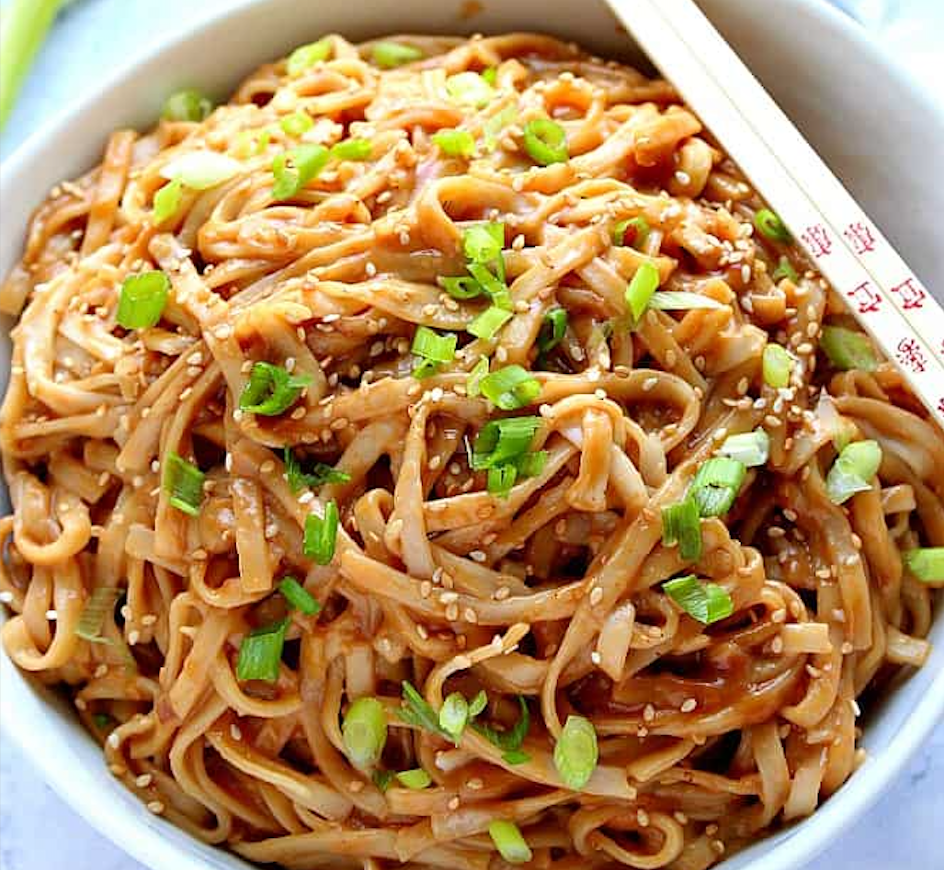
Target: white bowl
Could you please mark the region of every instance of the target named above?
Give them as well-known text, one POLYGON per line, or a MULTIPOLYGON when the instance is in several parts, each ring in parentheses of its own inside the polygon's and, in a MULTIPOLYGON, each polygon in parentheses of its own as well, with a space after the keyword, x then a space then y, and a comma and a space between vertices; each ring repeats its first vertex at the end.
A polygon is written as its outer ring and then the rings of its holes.
MULTIPOLYGON (((333 30, 355 39, 391 32, 456 32, 540 29, 580 42, 602 54, 639 59, 600 0, 544 0, 486 1, 484 12, 470 19, 458 18, 458 2, 320 0, 319 4, 284 0, 240 0, 158 45, 27 141, 0 169, 0 203, 4 233, 0 237, 0 273, 5 274, 18 259, 29 214, 56 181, 76 175, 98 161, 108 131, 123 124, 145 129, 153 123, 165 95, 182 86, 197 85, 222 97, 257 64, 285 54, 294 45, 333 30)), ((937 184, 928 159, 944 139, 944 120, 926 97, 865 39, 856 26, 818 0, 702 0, 703 7, 910 263, 927 286, 944 288, 944 259, 934 232, 944 208, 944 186, 937 184)), ((0 722, 55 790, 91 824, 141 862, 157 870, 249 870, 246 863, 220 849, 208 847, 150 813, 106 771, 99 748, 80 727, 67 702, 22 675, 5 656, 0 656, 0 722)), ((808 820, 761 841, 725 862, 724 869, 795 870, 829 843, 877 798, 944 714, 944 619, 938 619, 931 634, 935 649, 926 667, 904 679, 869 717, 863 742, 870 760, 808 820)), ((5 383, 9 362, 9 344, 4 327, 0 377, 5 383)))

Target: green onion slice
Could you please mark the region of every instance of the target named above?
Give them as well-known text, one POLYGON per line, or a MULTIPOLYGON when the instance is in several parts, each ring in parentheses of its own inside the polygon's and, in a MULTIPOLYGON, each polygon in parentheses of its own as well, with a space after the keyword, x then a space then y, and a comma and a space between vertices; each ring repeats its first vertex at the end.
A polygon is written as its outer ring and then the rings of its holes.
POLYGON ((485 291, 481 284, 471 276, 451 276, 447 277, 441 277, 439 281, 444 290, 452 297, 458 299, 463 300, 475 298, 482 295, 485 291))
POLYGON ((289 576, 282 579, 279 584, 279 591, 291 607, 298 610, 306 616, 312 616, 318 614, 321 609, 321 605, 304 587, 296 578, 289 576))
POLYGON ((517 826, 514 822, 506 820, 494 820, 489 825, 489 834, 502 859, 510 864, 522 864, 532 860, 532 852, 517 826))
POLYGON ((399 43, 386 41, 375 43, 372 49, 372 60, 378 66, 385 69, 393 68, 422 59, 424 55, 420 49, 399 43))
POLYGON ((635 217, 618 222, 613 229, 614 244, 620 246, 629 245, 639 250, 644 246, 651 230, 649 223, 644 216, 640 215, 635 217))
POLYGON ((432 136, 432 140, 446 156, 454 157, 469 158, 473 156, 475 151, 475 139, 468 131, 450 129, 438 131, 432 136))
POLYGON ((740 461, 726 457, 715 457, 708 460, 700 466, 694 477, 688 494, 695 502, 698 507, 700 516, 705 517, 722 516, 728 512, 737 496, 746 474, 745 465, 740 461))
POLYGON ((539 352, 547 353, 559 344, 565 335, 568 323, 568 312, 563 308, 553 308, 545 314, 537 341, 539 352))
POLYGON ((630 281, 625 294, 626 302, 634 320, 638 322, 650 303, 660 283, 659 270, 650 262, 646 261, 641 263, 630 281))
POLYGON ((845 446, 835 461, 826 478, 827 495, 834 504, 842 504, 855 494, 871 489, 872 482, 879 469, 882 459, 882 449, 876 440, 865 440, 851 443, 845 446))
POLYGON ((779 217, 779 216, 769 209, 764 208, 759 210, 755 213, 753 222, 757 230, 770 240, 785 244, 789 244, 792 240, 790 233, 779 217))
POLYGON ((376 766, 380 759, 387 740, 387 718, 383 704, 375 697, 362 697, 357 699, 349 706, 342 723, 342 736, 346 754, 350 762, 359 769, 366 770, 376 766))
POLYGON ((182 193, 182 181, 178 177, 164 185, 154 193, 152 219, 155 225, 159 225, 173 217, 179 209, 182 193))
POLYGON ((694 310, 698 309, 715 310, 729 307, 715 299, 698 293, 683 291, 661 291, 653 294, 648 303, 649 308, 659 310, 694 310))
POLYGON ((469 704, 469 716, 470 720, 473 719, 485 710, 488 702, 487 695, 484 690, 480 690, 469 704))
POLYGON ((351 138, 337 143, 331 147, 330 152, 331 157, 338 160, 357 161, 366 161, 371 157, 373 150, 373 145, 370 140, 362 138, 351 138))
POLYGON ((903 561, 907 568, 919 581, 932 583, 944 582, 944 546, 937 547, 927 547, 911 549, 903 553, 903 561))
POLYGON ((775 343, 768 343, 763 352, 762 361, 763 381, 772 388, 784 388, 788 386, 794 363, 794 357, 782 346, 775 343))
POLYGON ((273 199, 279 201, 294 197, 310 181, 318 175, 329 161, 330 153, 324 146, 317 144, 303 144, 294 149, 277 155, 273 160, 272 169, 274 180, 272 195, 273 199))
POLYGON ((519 477, 532 477, 538 475, 543 471, 548 455, 547 451, 539 451, 527 453, 516 458, 515 463, 519 477))
POLYGON ((820 340, 820 346, 834 367, 841 370, 857 369, 869 372, 876 370, 879 363, 871 343, 864 334, 837 326, 824 326, 820 340))
POLYGON ((265 362, 258 361, 253 364, 249 379, 240 396, 239 407, 242 411, 264 416, 276 416, 281 414, 297 402, 302 392, 311 382, 310 376, 292 374, 282 367, 265 362))
POLYGON ((237 160, 225 154, 207 150, 198 150, 183 154, 171 160, 161 168, 160 175, 169 180, 179 180, 188 187, 194 190, 205 190, 218 186, 243 171, 243 165, 237 160))
POLYGON ((439 363, 450 362, 454 359, 457 341, 457 336, 453 333, 441 335, 428 327, 421 325, 416 328, 411 349, 412 353, 424 359, 439 363))
MULTIPOLYGON (((512 311, 513 303, 510 292, 504 279, 492 273, 491 269, 483 264, 475 263, 470 263, 467 268, 471 275, 482 289, 489 297, 493 305, 507 311, 512 311)), ((500 271, 503 271, 503 260, 499 259, 500 271)))
POLYGON ((593 724, 584 717, 570 714, 567 719, 560 737, 555 746, 553 758, 557 770, 561 778, 569 788, 579 791, 586 785, 595 770, 598 759, 597 737, 593 724))
POLYGON ((662 509, 662 540, 665 547, 678 544, 680 557, 687 562, 696 562, 701 558, 703 547, 698 506, 692 498, 687 498, 679 503, 662 509))
POLYGON ((491 467, 487 471, 487 491, 502 498, 507 498, 518 476, 518 471, 516 465, 509 463, 491 467))
POLYGON ((453 692, 445 698, 438 716, 439 727, 453 739, 454 743, 458 746, 466 726, 470 718, 468 702, 460 692, 453 692))
POLYGON ((185 89, 173 94, 166 100, 162 112, 162 117, 168 120, 180 122, 199 122, 205 119, 213 110, 213 104, 211 100, 195 89, 185 89))
POLYGON ((529 372, 519 365, 510 365, 495 371, 483 378, 480 384, 481 393, 501 410, 517 410, 535 401, 541 392, 541 384, 529 372))
POLYGON ((126 277, 121 286, 116 316, 117 323, 127 329, 151 328, 158 323, 165 307, 171 283, 167 275, 161 271, 155 270, 140 273, 126 277))
POLYGON ((297 111, 281 118, 279 123, 282 130, 288 135, 296 138, 300 137, 314 126, 314 121, 308 113, 303 111, 297 111))
POLYGON ((520 764, 529 760, 529 756, 521 750, 522 745, 530 727, 530 714, 525 698, 519 695, 517 698, 519 706, 519 718, 513 727, 506 731, 498 731, 490 726, 473 723, 473 728, 490 742, 503 751, 503 759, 510 764, 520 764))
POLYGON ((538 118, 528 122, 525 126, 523 132, 523 140, 526 151, 534 162, 544 166, 567 161, 569 157, 565 131, 561 125, 547 118, 538 118))
POLYGON ((494 86, 497 80, 497 67, 489 67, 481 72, 481 76, 489 85, 494 86))
POLYGON ((170 505, 192 516, 197 516, 203 497, 204 474, 197 466, 185 460, 173 451, 169 451, 164 458, 163 489, 169 496, 168 501, 170 505))
POLYGON ((318 41, 300 46, 294 50, 289 56, 286 63, 287 74, 295 78, 317 63, 328 59, 331 53, 331 41, 327 38, 323 38, 318 41))
POLYGON ((95 713, 92 717, 95 727, 101 731, 111 730, 117 723, 115 719, 108 714, 100 713, 95 713))
POLYGON ((467 395, 472 398, 477 397, 481 392, 480 386, 483 378, 488 374, 489 368, 489 361, 487 357, 481 356, 468 375, 466 382, 467 395))
POLYGON ((421 790, 427 788, 432 782, 430 775, 421 768, 413 769, 396 773, 397 780, 405 787, 414 790, 421 790))
POLYGON ((479 338, 487 340, 491 339, 513 316, 512 312, 492 305, 472 320, 466 328, 467 332, 479 338))
POLYGON ((296 493, 306 487, 315 488, 328 484, 349 482, 351 478, 349 474, 324 463, 319 462, 315 463, 310 472, 303 471, 301 464, 290 447, 285 447, 283 453, 283 459, 285 470, 285 476, 292 492, 296 493))
POLYGON ((505 224, 500 222, 487 222, 472 225, 463 231, 462 240, 464 256, 471 262, 486 265, 500 258, 505 243, 505 224))
POLYGON ((702 583, 694 574, 670 580, 663 584, 663 589, 682 610, 700 622, 707 625, 726 618, 733 613, 733 600, 724 588, 713 583, 702 583))
POLYGON ((443 729, 440 724, 439 718, 431 706, 410 682, 406 681, 401 683, 403 704, 397 711, 400 720, 441 736, 448 740, 453 740, 452 735, 443 729))
POLYGON ((281 620, 273 624, 257 628, 244 637, 239 650, 237 665, 237 678, 241 681, 260 680, 272 683, 277 681, 288 620, 281 620))
POLYGON ((391 784, 395 776, 394 772, 386 770, 376 769, 372 775, 372 781, 377 788, 382 794, 386 792, 391 784))
POLYGON ((494 89, 482 75, 468 70, 448 77, 445 84, 447 93, 452 100, 462 105, 467 105, 476 108, 481 108, 489 103, 495 95, 494 89))
POLYGON ((101 636, 102 629, 108 616, 113 614, 116 603, 123 594, 123 590, 119 587, 101 586, 95 589, 85 604, 79 620, 75 629, 75 634, 84 640, 95 643, 107 643, 106 639, 101 636))
POLYGON ((335 500, 329 500, 325 505, 323 519, 314 514, 307 514, 305 523, 303 541, 303 553, 320 565, 328 565, 334 557, 339 523, 339 512, 335 500))
POLYGON ((758 429, 751 432, 729 436, 723 443, 719 450, 720 454, 739 461, 747 467, 754 467, 763 466, 769 458, 770 442, 769 435, 762 429, 758 429))
POLYGON ((799 276, 788 258, 785 255, 780 257, 778 265, 771 275, 771 280, 776 283, 785 278, 789 278, 795 285, 799 280, 799 276))
POLYGON ((517 417, 500 420, 492 420, 485 424, 474 440, 471 462, 473 469, 481 470, 493 467, 519 457, 528 452, 534 436, 542 422, 541 417, 517 417))

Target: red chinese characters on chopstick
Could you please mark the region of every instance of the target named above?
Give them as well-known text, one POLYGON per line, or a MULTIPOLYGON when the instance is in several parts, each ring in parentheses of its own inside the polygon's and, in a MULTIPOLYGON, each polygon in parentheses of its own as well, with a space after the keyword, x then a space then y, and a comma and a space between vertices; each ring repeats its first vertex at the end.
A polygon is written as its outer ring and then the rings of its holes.
POLYGON ((851 290, 847 292, 847 296, 851 297, 859 312, 864 314, 869 312, 878 311, 881 305, 883 298, 874 285, 870 280, 865 280, 851 290))

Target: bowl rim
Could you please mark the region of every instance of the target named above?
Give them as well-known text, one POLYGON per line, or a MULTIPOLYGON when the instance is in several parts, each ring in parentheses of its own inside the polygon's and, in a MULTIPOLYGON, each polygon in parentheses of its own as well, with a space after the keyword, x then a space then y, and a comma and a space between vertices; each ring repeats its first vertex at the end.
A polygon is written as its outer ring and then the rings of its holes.
MULTIPOLYGON (((55 793, 97 831, 134 859, 156 870, 206 870, 215 863, 222 868, 252 867, 232 851, 220 863, 199 854, 198 847, 213 849, 162 818, 153 817, 141 807, 135 824, 115 824, 130 821, 123 803, 111 800, 88 801, 88 784, 79 777, 63 776, 64 762, 75 762, 75 755, 63 747, 50 747, 43 739, 43 733, 30 727, 33 716, 23 716, 24 709, 13 702, 12 694, 37 710, 50 706, 48 691, 22 674, 5 654, 0 653, 0 677, 5 689, 0 695, 0 731, 14 742, 55 793)), ((817 808, 813 815, 765 838, 769 848, 749 863, 765 870, 795 870, 816 856, 875 803, 944 716, 944 667, 933 675, 928 688, 907 715, 895 739, 876 757, 869 757, 840 790, 817 808)), ((0 167, 0 202, 5 188, 26 168, 34 156, 65 135, 71 126, 141 70, 184 42, 199 39, 228 20, 238 19, 250 6, 265 5, 272 0, 232 0, 228 5, 202 13, 198 3, 194 19, 171 29, 132 59, 116 65, 97 88, 88 92, 63 113, 50 118, 15 147, 0 167)), ((861 24, 845 12, 821 0, 777 0, 840 35, 851 46, 862 53, 902 91, 907 91, 933 114, 944 119, 944 109, 926 86, 880 49, 861 24)), ((139 804, 129 791, 128 798, 139 804)))

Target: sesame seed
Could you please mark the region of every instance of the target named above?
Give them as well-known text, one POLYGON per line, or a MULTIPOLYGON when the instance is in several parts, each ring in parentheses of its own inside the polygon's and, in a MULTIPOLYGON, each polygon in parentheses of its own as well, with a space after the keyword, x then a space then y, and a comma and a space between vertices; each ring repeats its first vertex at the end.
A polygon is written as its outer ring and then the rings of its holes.
POLYGON ((8 604, 13 602, 14 598, 14 595, 11 591, 5 590, 0 593, 0 603, 8 604))
POLYGON ((600 587, 596 586, 592 588, 590 595, 590 602, 591 606, 597 606, 602 600, 604 596, 604 590, 600 587))
POLYGON ((47 620, 52 621, 57 620, 58 615, 56 610, 50 609, 45 612, 45 616, 47 620))
POLYGON ((142 788, 147 788, 151 783, 153 778, 151 774, 147 773, 139 776, 135 779, 135 783, 137 787, 142 788))
POLYGON ((155 814, 159 814, 163 813, 165 808, 163 803, 159 801, 150 801, 146 806, 149 811, 155 814))
POLYGON ((487 558, 486 554, 480 550, 473 550, 468 553, 469 558, 476 562, 481 563, 485 562, 487 558))
POLYGON ((684 713, 688 713, 694 711, 697 706, 696 700, 692 698, 688 698, 681 704, 680 708, 680 712, 684 713))

